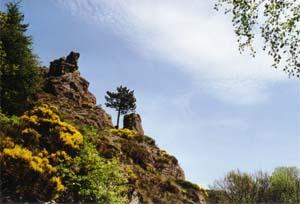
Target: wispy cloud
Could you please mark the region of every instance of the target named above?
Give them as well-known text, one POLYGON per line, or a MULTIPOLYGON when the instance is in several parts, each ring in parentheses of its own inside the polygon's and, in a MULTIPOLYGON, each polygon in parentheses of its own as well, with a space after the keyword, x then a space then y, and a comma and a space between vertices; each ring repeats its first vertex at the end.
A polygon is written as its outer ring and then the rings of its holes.
POLYGON ((242 104, 253 104, 265 101, 268 97, 267 90, 270 83, 284 80, 285 76, 279 71, 269 68, 271 64, 270 58, 263 53, 259 52, 257 57, 253 59, 248 55, 240 55, 237 50, 237 45, 232 28, 230 20, 222 14, 214 12, 212 2, 189 0, 184 1, 170 0, 163 1, 155 0, 130 0, 126 1, 112 0, 77 0, 67 1, 57 0, 58 4, 71 11, 74 15, 78 15, 95 24, 99 24, 108 26, 123 39, 129 42, 129 45, 140 53, 155 60, 162 60, 172 64, 179 70, 189 73, 191 78, 194 81, 196 89, 203 90, 219 99, 233 103, 242 104))

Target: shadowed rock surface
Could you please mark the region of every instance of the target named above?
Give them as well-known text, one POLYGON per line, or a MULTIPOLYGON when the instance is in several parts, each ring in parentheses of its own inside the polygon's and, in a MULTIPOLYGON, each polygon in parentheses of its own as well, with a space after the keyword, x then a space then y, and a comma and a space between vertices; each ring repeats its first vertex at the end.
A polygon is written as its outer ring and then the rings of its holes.
POLYGON ((78 70, 78 65, 77 63, 80 56, 80 54, 75 52, 71 51, 69 55, 65 58, 66 57, 62 57, 51 62, 50 63, 50 67, 48 75, 51 76, 60 76, 66 73, 73 72, 77 70, 78 70))
POLYGON ((124 116, 123 124, 123 128, 127 128, 131 130, 134 130, 138 132, 143 135, 144 133, 144 131, 142 125, 142 121, 140 115, 136 113, 130 113, 132 114, 128 114, 124 116))

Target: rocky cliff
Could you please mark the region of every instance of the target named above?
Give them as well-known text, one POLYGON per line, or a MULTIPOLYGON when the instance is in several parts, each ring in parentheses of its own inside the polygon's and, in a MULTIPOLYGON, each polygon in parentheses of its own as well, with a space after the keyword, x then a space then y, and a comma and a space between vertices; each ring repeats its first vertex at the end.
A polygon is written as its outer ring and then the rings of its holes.
POLYGON ((106 128, 112 128, 113 126, 110 116, 98 105, 96 103, 96 97, 88 91, 89 83, 87 80, 80 76, 78 69, 77 61, 79 57, 79 53, 71 52, 65 59, 64 57, 55 60, 50 63, 50 68, 44 68, 40 70, 44 76, 44 91, 36 95, 36 100, 42 103, 50 104, 58 106, 65 120, 69 121, 76 124, 87 125, 91 125, 97 128, 103 129, 106 128))
POLYGON ((94 95, 88 91, 89 82, 80 76, 77 61, 79 57, 79 53, 71 52, 67 57, 63 57, 50 63, 50 68, 45 68, 41 69, 45 79, 43 92, 39 93, 36 97, 37 103, 44 103, 57 106, 63 119, 75 125, 80 129, 84 126, 88 126, 96 129, 95 144, 100 155, 107 159, 118 158, 121 162, 128 180, 129 190, 128 195, 131 204, 171 203, 174 204, 201 204, 205 203, 205 190, 197 185, 189 182, 185 180, 184 173, 176 158, 158 147, 153 139, 145 135, 142 127, 140 115, 133 113, 124 117, 124 125, 125 129, 113 129, 113 125, 110 117, 101 107, 96 105, 96 99, 94 95))

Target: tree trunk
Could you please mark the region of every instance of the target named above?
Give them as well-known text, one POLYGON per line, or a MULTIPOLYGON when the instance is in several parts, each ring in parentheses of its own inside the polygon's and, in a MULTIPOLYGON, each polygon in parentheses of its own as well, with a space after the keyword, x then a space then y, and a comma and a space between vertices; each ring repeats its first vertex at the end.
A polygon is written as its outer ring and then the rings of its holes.
POLYGON ((118 111, 117 122, 116 129, 119 129, 119 122, 120 114, 120 110, 118 111))

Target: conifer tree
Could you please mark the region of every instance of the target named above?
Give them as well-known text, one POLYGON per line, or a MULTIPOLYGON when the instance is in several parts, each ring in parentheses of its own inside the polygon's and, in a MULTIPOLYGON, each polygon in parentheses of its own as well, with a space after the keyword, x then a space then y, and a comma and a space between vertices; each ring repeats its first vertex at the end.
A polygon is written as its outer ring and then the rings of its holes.
POLYGON ((26 35, 28 24, 23 24, 24 16, 19 9, 19 3, 6 3, 7 12, 0 12, 0 26, 1 30, 0 41, 0 51, 1 55, 0 72, 1 81, 0 79, 1 105, 1 111, 10 115, 14 114, 18 115, 25 110, 28 99, 39 90, 41 83, 41 78, 38 73, 38 64, 37 56, 32 53, 32 37, 26 35))
POLYGON ((106 94, 105 98, 107 102, 104 104, 108 107, 113 108, 118 112, 117 120, 117 123, 116 128, 120 127, 119 126, 119 120, 121 113, 122 115, 132 111, 135 111, 136 107, 136 99, 134 95, 134 90, 130 90, 126 87, 120 86, 118 87, 117 88, 117 92, 111 92, 107 91, 107 96, 106 94))

